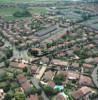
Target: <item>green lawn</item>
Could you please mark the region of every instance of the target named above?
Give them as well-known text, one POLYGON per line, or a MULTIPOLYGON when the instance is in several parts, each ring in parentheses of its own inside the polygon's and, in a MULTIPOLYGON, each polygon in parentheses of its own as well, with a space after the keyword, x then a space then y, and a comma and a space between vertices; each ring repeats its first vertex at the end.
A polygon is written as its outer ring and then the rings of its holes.
POLYGON ((14 12, 18 11, 22 11, 24 9, 20 8, 16 7, 18 8, 4 8, 0 9, 0 15, 3 16, 9 16, 13 14, 14 12))
POLYGON ((28 8, 28 10, 32 13, 46 13, 47 12, 47 8, 43 7, 31 7, 33 8, 28 8))
MULTIPOLYGON (((17 11, 21 11, 25 9, 20 8, 16 7, 18 8, 4 8, 0 9, 0 15, 7 16, 11 15, 15 12, 17 11)), ((29 10, 27 11, 30 11, 32 13, 43 13, 47 12, 47 9, 44 7, 31 7, 27 9, 29 10)))
POLYGON ((31 3, 42 2, 46 2, 44 1, 49 2, 53 1, 51 2, 56 1, 61 1, 59 0, 0 0, 0 3, 24 3, 22 2, 26 3, 25 2, 31 3))
MULTIPOLYGON (((18 8, 4 8, 0 9, 0 16, 1 16, 6 20, 12 20, 19 19, 23 19, 23 17, 21 18, 17 18, 13 17, 13 13, 16 13, 14 12, 25 10, 21 8, 16 7, 18 8)), ((31 14, 36 13, 46 13, 47 11, 48 10, 44 7, 31 7, 26 10, 30 11, 31 14)))

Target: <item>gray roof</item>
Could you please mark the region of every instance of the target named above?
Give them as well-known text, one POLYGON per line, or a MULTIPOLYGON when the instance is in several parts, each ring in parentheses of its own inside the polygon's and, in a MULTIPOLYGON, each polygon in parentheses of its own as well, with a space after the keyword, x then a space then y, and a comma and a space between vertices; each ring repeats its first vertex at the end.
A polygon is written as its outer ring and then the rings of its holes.
POLYGON ((35 35, 40 36, 38 37, 43 36, 50 33, 51 32, 56 30, 57 29, 57 25, 53 26, 49 26, 51 27, 47 28, 35 33, 35 35))

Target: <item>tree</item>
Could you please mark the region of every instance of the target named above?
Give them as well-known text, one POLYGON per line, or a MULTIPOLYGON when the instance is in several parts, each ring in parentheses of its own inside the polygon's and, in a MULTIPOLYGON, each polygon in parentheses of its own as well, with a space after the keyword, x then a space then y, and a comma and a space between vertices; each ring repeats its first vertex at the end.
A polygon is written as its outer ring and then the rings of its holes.
POLYGON ((10 83, 8 81, 8 83, 4 88, 4 92, 8 92, 10 89, 10 83))
POLYGON ((4 61, 5 67, 9 67, 10 61, 8 60, 6 60, 4 61))
POLYGON ((16 92, 15 95, 15 100, 26 100, 26 97, 24 93, 20 92, 16 92))
POLYGON ((32 90, 32 94, 36 94, 37 92, 37 90, 33 85, 32 90))
POLYGON ((31 17, 32 16, 30 12, 26 10, 22 11, 18 11, 13 14, 14 17, 31 17))
POLYGON ((98 94, 94 93, 93 94, 89 94, 89 97, 91 100, 96 99, 98 98, 98 94))
POLYGON ((28 70, 26 66, 23 70, 23 72, 28 72, 28 70))
POLYGON ((4 52, 6 56, 8 59, 13 56, 13 49, 9 47, 6 47, 4 50, 4 52))
POLYGON ((41 95, 42 91, 41 93, 41 89, 42 88, 38 89, 37 90, 38 95, 41 95))
POLYGON ((43 89, 47 96, 48 95, 49 96, 57 94, 58 92, 49 86, 45 86, 47 85, 43 86, 43 89))
POLYGON ((12 99, 11 95, 7 93, 4 98, 4 100, 12 100, 12 99))
POLYGON ((59 75, 55 76, 53 80, 54 80, 54 81, 57 85, 61 85, 62 83, 65 79, 63 75, 59 75))

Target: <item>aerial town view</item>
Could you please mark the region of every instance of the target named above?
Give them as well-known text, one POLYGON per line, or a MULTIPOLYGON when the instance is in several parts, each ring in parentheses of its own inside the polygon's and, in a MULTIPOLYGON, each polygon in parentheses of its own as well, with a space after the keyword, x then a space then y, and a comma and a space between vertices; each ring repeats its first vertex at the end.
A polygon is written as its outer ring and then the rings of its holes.
POLYGON ((0 0, 0 100, 98 100, 98 0, 0 0))

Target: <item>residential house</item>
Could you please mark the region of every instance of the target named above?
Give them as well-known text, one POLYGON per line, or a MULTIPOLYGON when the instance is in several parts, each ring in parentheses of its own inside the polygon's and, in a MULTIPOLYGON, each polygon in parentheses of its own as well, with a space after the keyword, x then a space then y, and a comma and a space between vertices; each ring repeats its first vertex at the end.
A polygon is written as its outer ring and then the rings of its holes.
POLYGON ((20 84, 21 84, 27 81, 27 79, 24 75, 20 74, 18 76, 17 74, 17 79, 20 84))
POLYGON ((90 69, 94 67, 92 64, 89 64, 85 63, 84 62, 83 67, 86 68, 90 69))
POLYGON ((39 68, 35 65, 34 64, 31 68, 32 75, 33 74, 37 74, 37 69, 39 68))
POLYGON ((53 59, 52 63, 55 65, 64 66, 68 66, 70 64, 66 61, 59 60, 57 59, 53 59))
POLYGON ((60 94, 59 92, 56 96, 56 100, 67 100, 67 98, 68 96, 64 94, 66 93, 61 92, 60 94))
POLYGON ((54 72, 50 70, 48 71, 46 71, 43 76, 43 80, 47 81, 51 81, 52 80, 54 76, 54 72))
POLYGON ((43 64, 48 64, 49 62, 49 58, 47 57, 43 57, 42 56, 41 61, 43 64))
POLYGON ((21 86, 24 91, 27 95, 31 93, 32 91, 32 90, 31 86, 29 82, 24 82, 26 83, 21 84, 21 86))
POLYGON ((91 78, 87 76, 81 75, 79 79, 79 84, 82 85, 88 85, 86 86, 91 85, 93 84, 91 83, 93 83, 91 78))
POLYGON ((29 100, 39 100, 38 96, 36 95, 31 95, 26 99, 29 100))
POLYGON ((89 87, 84 86, 82 87, 77 90, 73 92, 72 91, 72 96, 73 96, 75 100, 80 100, 80 97, 82 99, 84 97, 90 94, 91 93, 95 92, 94 91, 93 89, 89 87))
POLYGON ((28 66, 27 65, 27 64, 24 63, 12 62, 11 61, 10 66, 16 68, 23 69, 28 66))
POLYGON ((76 79, 74 80, 79 79, 80 75, 80 73, 72 71, 60 71, 59 74, 64 76, 68 79, 72 80, 76 79))
POLYGON ((0 89, 0 100, 3 100, 5 95, 5 94, 3 89, 0 89))
POLYGON ((48 86, 51 86, 49 87, 54 88, 56 84, 52 81, 48 81, 48 86))

